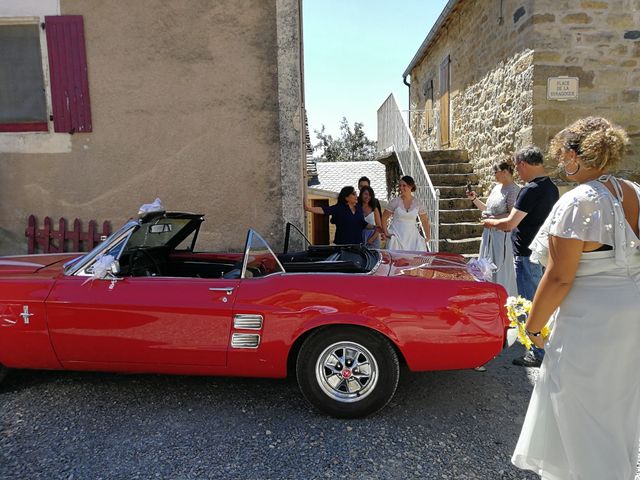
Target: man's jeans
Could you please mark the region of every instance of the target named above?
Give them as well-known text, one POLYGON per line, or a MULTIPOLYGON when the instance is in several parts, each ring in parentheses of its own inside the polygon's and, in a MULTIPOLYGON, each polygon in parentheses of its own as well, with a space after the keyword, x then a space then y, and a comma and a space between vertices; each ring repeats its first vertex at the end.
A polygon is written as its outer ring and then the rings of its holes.
MULTIPOLYGON (((544 272, 542 265, 530 262, 530 258, 522 256, 515 256, 514 259, 516 279, 518 294, 523 297, 529 300, 533 300, 537 287, 544 272)), ((536 358, 542 359, 544 356, 544 350, 533 346, 532 351, 536 358)))

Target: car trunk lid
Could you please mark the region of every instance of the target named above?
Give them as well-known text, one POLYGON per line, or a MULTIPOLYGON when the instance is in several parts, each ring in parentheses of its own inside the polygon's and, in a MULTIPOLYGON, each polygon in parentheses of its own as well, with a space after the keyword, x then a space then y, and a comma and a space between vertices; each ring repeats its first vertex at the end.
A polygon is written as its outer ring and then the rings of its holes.
POLYGON ((467 268, 467 263, 465 258, 459 254, 443 253, 411 252, 399 251, 383 251, 382 270, 389 276, 398 276, 403 275, 408 276, 447 280, 464 280, 473 281, 478 280, 467 268))

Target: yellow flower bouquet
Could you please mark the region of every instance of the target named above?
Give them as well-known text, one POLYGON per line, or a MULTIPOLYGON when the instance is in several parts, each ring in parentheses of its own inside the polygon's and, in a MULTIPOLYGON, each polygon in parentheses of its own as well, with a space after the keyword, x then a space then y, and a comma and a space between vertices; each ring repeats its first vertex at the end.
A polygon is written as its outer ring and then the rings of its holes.
MULTIPOLYGON (((507 315, 510 321, 510 327, 515 327, 517 334, 517 340, 529 350, 532 348, 533 344, 529 336, 526 331, 525 324, 532 305, 532 302, 520 296, 517 297, 509 296, 505 305, 507 309, 507 315)), ((551 334, 551 328, 546 324, 541 331, 541 335, 544 341, 551 334)))

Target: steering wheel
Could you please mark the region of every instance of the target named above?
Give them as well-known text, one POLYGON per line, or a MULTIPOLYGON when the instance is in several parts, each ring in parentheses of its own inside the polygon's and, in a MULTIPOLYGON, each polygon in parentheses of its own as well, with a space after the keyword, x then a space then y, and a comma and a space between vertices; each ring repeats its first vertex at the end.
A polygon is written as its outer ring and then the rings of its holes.
POLYGON ((131 275, 136 276, 136 272, 140 271, 144 276, 151 276, 160 275, 161 271, 158 263, 151 253, 143 248, 138 248, 132 256, 131 261, 131 275), (142 257, 145 257, 148 261, 146 262, 140 262, 142 257), (143 265, 138 265, 139 262, 143 265))

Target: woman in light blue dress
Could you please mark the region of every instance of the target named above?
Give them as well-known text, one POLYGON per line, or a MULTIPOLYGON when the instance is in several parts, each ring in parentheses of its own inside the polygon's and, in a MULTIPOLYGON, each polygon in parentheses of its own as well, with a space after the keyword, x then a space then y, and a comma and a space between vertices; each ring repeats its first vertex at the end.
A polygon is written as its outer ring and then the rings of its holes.
MULTIPOLYGON (((501 284, 507 291, 508 295, 517 296, 517 288, 511 237, 511 233, 492 228, 484 227, 479 253, 479 258, 484 258, 495 265, 495 269, 492 274, 492 281, 501 284)), ((501 161, 492 166, 497 184, 493 188, 487 199, 486 205, 479 199, 475 191, 468 191, 467 195, 476 207, 482 211, 482 218, 503 218, 508 216, 516 201, 520 188, 513 180, 513 164, 509 161, 501 161)))

